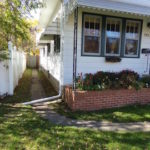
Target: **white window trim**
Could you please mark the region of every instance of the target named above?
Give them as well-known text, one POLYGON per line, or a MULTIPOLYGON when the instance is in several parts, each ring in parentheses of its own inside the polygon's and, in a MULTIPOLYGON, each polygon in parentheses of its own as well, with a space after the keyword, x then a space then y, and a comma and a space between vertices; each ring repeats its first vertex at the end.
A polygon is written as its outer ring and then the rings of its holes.
MULTIPOLYGON (((138 57, 140 48, 140 44, 141 30, 141 25, 142 27, 141 21, 139 21, 127 19, 126 21, 126 25, 127 27, 127 23, 130 22, 137 22, 139 25, 140 26, 138 32, 139 32, 139 36, 137 50, 137 54, 135 55, 125 54, 126 44, 126 39, 127 41, 126 34, 126 26, 125 29, 125 35, 124 48, 124 56, 127 57, 136 57, 134 58, 138 57)), ((131 38, 132 39, 127 38, 130 40, 136 40, 131 38)))
MULTIPOLYGON (((101 54, 101 47, 102 33, 102 17, 101 16, 86 14, 85 13, 83 17, 84 21, 83 19, 83 26, 84 24, 83 29, 83 36, 82 34, 83 38, 83 42, 82 53, 83 57, 84 55, 87 56, 100 56, 101 54), (99 53, 89 53, 84 51, 85 45, 85 33, 84 35, 85 31, 85 18, 86 16, 90 16, 99 18, 100 20, 100 34, 99 39, 100 37, 99 42, 99 53)), ((94 35, 93 37, 95 37, 94 35)))
POLYGON ((106 40, 105 45, 105 53, 104 51, 105 55, 106 56, 120 56, 121 54, 121 46, 122 32, 122 19, 113 17, 106 17, 105 31, 105 42, 106 40), (119 53, 117 54, 112 54, 106 53, 107 37, 107 33, 106 35, 107 29, 107 20, 109 19, 113 19, 121 21, 120 22, 120 36, 119 49, 119 53))

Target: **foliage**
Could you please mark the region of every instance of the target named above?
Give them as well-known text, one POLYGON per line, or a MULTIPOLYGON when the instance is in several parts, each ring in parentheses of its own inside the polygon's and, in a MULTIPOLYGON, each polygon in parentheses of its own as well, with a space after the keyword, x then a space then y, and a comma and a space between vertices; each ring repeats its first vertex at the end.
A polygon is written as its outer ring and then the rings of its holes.
POLYGON ((120 72, 118 78, 119 76, 119 80, 121 87, 126 88, 132 88, 136 82, 137 80, 138 82, 139 76, 139 75, 133 71, 126 70, 122 70, 124 71, 120 72))
POLYGON ((8 51, 4 51, 6 50, 2 51, 1 49, 0 54, 0 61, 3 61, 9 59, 9 56, 8 51))
POLYGON ((113 89, 122 89, 120 88, 126 89, 130 89, 134 88, 138 90, 139 88, 140 90, 141 86, 140 82, 138 82, 139 78, 139 76, 136 72, 128 70, 125 70, 118 73, 106 72, 104 72, 100 71, 95 74, 85 74, 84 78, 82 74, 81 74, 78 76, 77 81, 77 87, 82 90, 96 90, 113 89))
POLYGON ((30 35, 31 24, 27 21, 27 17, 31 16, 31 10, 37 8, 42 7, 42 2, 41 4, 40 0, 2 0, 0 3, 0 43, 0 51, 9 49, 8 48, 8 41, 12 41, 17 47, 19 47, 23 46, 24 43, 28 43, 26 42, 31 40, 30 39, 31 33, 30 35))
POLYGON ((150 76, 145 76, 140 79, 140 80, 144 85, 145 88, 150 88, 150 76))
POLYGON ((121 58, 120 57, 112 56, 108 56, 106 57, 105 58, 106 62, 113 62, 111 63, 121 62, 121 58))

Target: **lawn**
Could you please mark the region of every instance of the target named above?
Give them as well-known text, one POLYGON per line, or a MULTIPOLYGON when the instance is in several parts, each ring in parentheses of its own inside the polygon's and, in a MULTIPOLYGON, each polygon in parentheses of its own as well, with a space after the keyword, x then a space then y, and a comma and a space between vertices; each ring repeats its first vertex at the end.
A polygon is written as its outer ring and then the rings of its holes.
POLYGON ((150 121, 150 105, 146 105, 142 106, 141 105, 129 106, 120 108, 110 109, 98 111, 87 112, 83 112, 77 111, 79 112, 73 112, 68 108, 64 102, 60 102, 62 103, 51 104, 50 107, 54 109, 54 110, 60 114, 68 117, 69 118, 80 120, 87 120, 104 121, 117 122, 121 123, 136 122, 150 121))
POLYGON ((29 90, 31 85, 31 81, 29 84, 28 78, 30 81, 32 70, 27 70, 24 75, 23 79, 21 80, 18 89, 16 87, 15 96, 6 98, 5 100, 0 100, 0 149, 3 150, 80 150, 120 150, 124 149, 127 150, 146 150, 150 149, 150 133, 123 133, 105 132, 101 132, 97 130, 86 129, 80 128, 70 127, 66 127, 58 126, 54 125, 48 121, 43 119, 33 111, 31 106, 23 106, 20 102, 27 101, 25 100, 30 100, 30 94, 29 90))

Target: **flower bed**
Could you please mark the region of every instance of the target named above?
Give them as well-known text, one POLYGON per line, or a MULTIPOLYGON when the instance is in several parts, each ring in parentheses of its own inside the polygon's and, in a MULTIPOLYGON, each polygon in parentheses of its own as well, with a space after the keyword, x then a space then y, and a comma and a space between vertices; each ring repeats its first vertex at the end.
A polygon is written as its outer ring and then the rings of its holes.
POLYGON ((72 88, 73 87, 67 86, 65 88, 65 101, 70 108, 74 111, 79 111, 77 110, 86 111, 91 111, 104 109, 111 108, 120 107, 128 105, 137 104, 146 104, 150 103, 150 89, 148 88, 143 88, 140 90, 130 89, 132 90, 127 89, 113 90, 95 91, 83 91, 79 90, 73 91, 72 88))
POLYGON ((117 73, 107 72, 103 72, 101 71, 94 74, 85 74, 84 77, 81 73, 77 79, 77 90, 73 91, 71 87, 67 86, 66 88, 65 86, 65 100, 69 107, 73 110, 85 110, 83 111, 98 110, 108 108, 120 107, 133 104, 146 104, 150 102, 150 78, 149 76, 141 78, 140 77, 136 72, 127 70, 125 70, 117 73))
POLYGON ((136 72, 128 70, 124 70, 120 72, 104 72, 100 71, 94 74, 88 73, 90 74, 86 74, 83 76, 81 72, 77 78, 77 88, 81 90, 98 90, 115 89, 137 89, 137 90, 144 86, 143 85, 142 81, 141 83, 140 80, 139 76, 136 72))

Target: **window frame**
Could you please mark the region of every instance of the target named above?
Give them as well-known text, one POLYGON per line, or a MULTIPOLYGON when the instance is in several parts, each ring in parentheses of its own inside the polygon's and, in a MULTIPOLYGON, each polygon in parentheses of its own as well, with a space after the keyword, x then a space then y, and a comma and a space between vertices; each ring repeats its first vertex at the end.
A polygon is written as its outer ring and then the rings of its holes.
POLYGON ((47 43, 47 55, 49 58, 51 51, 51 43, 47 43))
MULTIPOLYGON (((97 57, 101 56, 101 55, 102 47, 101 49, 102 45, 102 41, 101 43, 102 39, 102 20, 103 20, 102 16, 94 14, 84 13, 83 13, 82 28, 82 54, 80 55, 85 56, 91 56, 95 57, 93 56, 97 57), (84 42, 85 44, 85 17, 87 16, 93 16, 100 19, 100 29, 99 33, 100 31, 99 40, 99 53, 89 53, 84 51, 85 46, 84 42)), ((94 35, 93 37, 95 37, 94 35)))
POLYGON ((141 41, 142 31, 141 33, 142 27, 142 22, 140 20, 126 19, 125 28, 125 32, 124 37, 125 35, 124 40, 124 46, 123 55, 128 58, 138 58, 140 53, 141 41), (133 55, 125 54, 126 48, 126 41, 127 39, 130 40, 134 40, 136 39, 131 39, 127 38, 126 37, 127 23, 130 22, 137 22, 139 24, 139 28, 138 31, 139 35, 137 48, 136 52, 137 50, 137 54, 135 55, 133 55))
MULTIPOLYGON (((82 12, 82 24, 81 41, 81 56, 86 57, 108 57, 105 54, 106 42, 106 38, 105 40, 106 34, 106 19, 107 17, 114 18, 122 20, 121 23, 122 21, 122 26, 121 28, 122 32, 120 42, 121 43, 120 46, 120 55, 118 55, 118 57, 123 58, 140 58, 141 50, 142 35, 143 29, 143 19, 137 19, 126 17, 122 17, 116 16, 106 15, 95 13, 86 12, 82 12), (83 53, 84 49, 84 16, 86 15, 97 16, 101 17, 101 41, 100 39, 101 44, 101 48, 100 55, 87 55, 83 53), (126 24, 127 20, 135 21, 140 22, 140 28, 139 43, 138 52, 138 56, 132 56, 124 55, 125 49, 125 42, 126 24)), ((115 58, 114 54, 112 57, 114 56, 115 58)))
POLYGON ((122 26, 123 22, 122 24, 123 20, 121 18, 115 17, 106 16, 106 20, 105 29, 105 44, 104 57, 111 56, 121 56, 121 52, 122 40, 122 26), (120 25, 120 34, 119 47, 119 53, 117 54, 112 54, 106 53, 107 39, 107 33, 106 35, 107 29, 107 19, 112 19, 119 20, 121 24, 120 25))
POLYGON ((54 35, 54 52, 56 53, 60 53, 60 44, 61 40, 60 37, 61 39, 60 35, 54 35))

